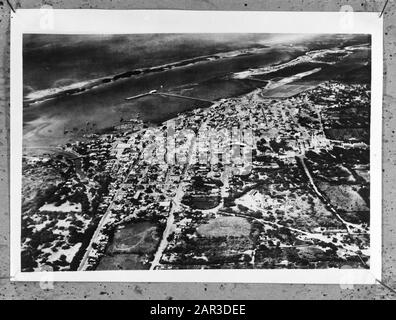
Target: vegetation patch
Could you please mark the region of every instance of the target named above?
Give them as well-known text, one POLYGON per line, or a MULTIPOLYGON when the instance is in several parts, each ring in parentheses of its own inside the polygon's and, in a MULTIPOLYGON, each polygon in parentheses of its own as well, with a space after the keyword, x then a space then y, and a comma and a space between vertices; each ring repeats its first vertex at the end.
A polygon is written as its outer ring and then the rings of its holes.
POLYGON ((319 187, 326 195, 330 200, 331 204, 340 210, 347 211, 370 211, 366 203, 362 198, 359 193, 360 187, 355 185, 331 185, 325 182, 321 182, 317 184, 319 187))

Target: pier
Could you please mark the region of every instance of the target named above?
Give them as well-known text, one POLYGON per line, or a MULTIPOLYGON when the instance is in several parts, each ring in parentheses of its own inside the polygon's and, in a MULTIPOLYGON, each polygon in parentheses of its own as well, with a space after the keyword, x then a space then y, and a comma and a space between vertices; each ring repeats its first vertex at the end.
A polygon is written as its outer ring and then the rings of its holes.
POLYGON ((125 98, 125 100, 131 100, 136 99, 149 95, 153 94, 148 92, 146 93, 145 93, 129 97, 125 98))
POLYGON ((162 96, 176 97, 177 98, 187 99, 199 101, 211 103, 214 103, 214 101, 193 97, 181 95, 168 93, 164 93, 156 92, 157 93, 152 93, 154 94, 162 96))
POLYGON ((171 93, 159 92, 155 91, 157 90, 152 90, 152 91, 145 93, 129 97, 125 98, 125 100, 131 100, 140 98, 145 96, 152 95, 157 95, 167 97, 173 97, 177 98, 186 99, 204 102, 211 103, 213 104, 215 102, 210 100, 193 97, 176 94, 171 93))

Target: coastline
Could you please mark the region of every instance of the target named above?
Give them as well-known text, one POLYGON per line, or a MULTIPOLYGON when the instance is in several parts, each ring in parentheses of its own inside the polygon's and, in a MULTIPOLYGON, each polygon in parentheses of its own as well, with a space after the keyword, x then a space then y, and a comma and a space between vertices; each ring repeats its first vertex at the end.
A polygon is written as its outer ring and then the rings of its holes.
POLYGON ((35 91, 28 94, 24 99, 24 106, 68 95, 78 94, 96 87, 106 85, 122 79, 125 79, 133 77, 137 77, 153 73, 171 70, 171 69, 189 66, 202 62, 206 62, 221 59, 233 58, 234 57, 256 53, 259 53, 269 48, 266 46, 261 47, 250 48, 208 55, 195 57, 157 66, 144 68, 133 69, 113 75, 76 83, 58 88, 52 88, 35 91))

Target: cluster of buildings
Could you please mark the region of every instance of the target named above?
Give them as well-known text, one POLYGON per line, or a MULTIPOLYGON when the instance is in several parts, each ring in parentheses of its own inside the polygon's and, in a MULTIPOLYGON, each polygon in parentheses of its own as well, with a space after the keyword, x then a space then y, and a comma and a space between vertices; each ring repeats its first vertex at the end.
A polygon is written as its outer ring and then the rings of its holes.
MULTIPOLYGON (((285 265, 291 251, 301 264, 304 251, 299 246, 321 251, 321 255, 326 255, 326 249, 321 248, 332 243, 334 254, 343 246, 341 235, 336 242, 304 225, 314 224, 318 227, 342 228, 307 186, 308 181, 297 159, 304 158, 307 152, 319 153, 332 150, 334 142, 326 136, 325 128, 329 124, 324 111, 339 107, 340 99, 354 106, 366 103, 370 93, 367 87, 346 85, 335 83, 326 83, 311 91, 286 99, 278 100, 264 99, 256 92, 237 98, 222 100, 208 108, 197 109, 181 114, 159 126, 146 126, 142 122, 124 123, 110 134, 95 135, 64 147, 64 151, 73 154, 78 160, 62 184, 70 188, 81 187, 88 200, 88 206, 83 207, 81 214, 87 217, 86 229, 91 228, 91 239, 82 240, 74 252, 79 270, 93 270, 104 255, 116 229, 128 223, 151 221, 166 230, 162 236, 166 244, 157 268, 171 268, 172 263, 188 256, 188 263, 221 265, 221 257, 215 259, 200 249, 198 255, 194 251, 194 244, 198 248, 203 242, 209 253, 216 249, 212 246, 224 246, 229 239, 223 236, 210 239, 196 231, 199 227, 218 217, 243 217, 253 226, 241 241, 229 234, 236 247, 223 251, 225 261, 244 267, 252 266, 285 265), (268 196, 278 200, 273 203, 261 201, 268 196), (269 254, 279 257, 270 264, 267 260, 269 254), (317 218, 308 217, 306 211, 321 217, 317 218), (235 253, 236 248, 243 248, 244 252, 235 253), (286 212, 285 200, 291 204, 286 212), (284 191, 297 189, 296 193, 284 191), (164 228, 169 222, 172 227, 164 228)), ((51 160, 47 157, 40 160, 39 166, 51 160)), ((348 251, 358 250, 349 243, 348 251)), ((72 252, 67 261, 73 261, 72 252)), ((368 244, 360 243, 359 249, 368 244)), ((60 200, 68 200, 67 195, 60 200)), ((145 260, 154 258, 145 256, 145 260)))

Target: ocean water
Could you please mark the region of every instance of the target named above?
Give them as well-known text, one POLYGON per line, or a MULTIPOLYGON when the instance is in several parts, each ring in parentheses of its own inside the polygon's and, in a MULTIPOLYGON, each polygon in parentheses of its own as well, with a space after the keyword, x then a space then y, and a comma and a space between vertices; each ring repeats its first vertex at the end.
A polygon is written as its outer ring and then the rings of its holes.
MULTIPOLYGON (((208 54, 225 50, 235 50, 242 46, 267 48, 259 52, 211 61, 200 62, 182 67, 119 80, 78 94, 59 97, 25 107, 23 112, 24 132, 24 145, 28 147, 53 146, 78 138, 83 134, 110 127, 119 123, 121 119, 125 120, 138 117, 153 123, 159 123, 173 117, 180 112, 210 105, 208 103, 184 99, 156 96, 147 96, 143 98, 127 101, 125 98, 155 90, 166 92, 174 92, 202 99, 215 100, 239 95, 254 90, 260 83, 248 81, 232 81, 226 80, 229 75, 235 72, 286 62, 310 50, 342 44, 350 44, 367 41, 367 37, 357 36, 331 36, 319 37, 320 41, 315 38, 301 42, 302 36, 294 37, 302 43, 290 46, 290 37, 277 42, 275 36, 262 35, 258 36, 250 35, 241 40, 241 36, 232 35, 228 37, 217 35, 204 41, 204 46, 195 45, 203 38, 199 37, 188 42, 185 36, 170 35, 177 40, 174 47, 183 51, 183 56, 179 53, 177 57, 171 55, 176 51, 170 47, 169 35, 160 41, 155 37, 146 39, 146 46, 140 47, 135 40, 135 46, 140 48, 130 59, 141 59, 133 66, 152 66, 184 58, 190 58, 194 54, 208 54), (150 48, 154 48, 152 54, 158 53, 160 57, 150 57, 150 48), (186 43, 194 45, 183 49, 186 43), (156 45, 149 47, 153 40, 156 45), (160 51, 163 44, 165 49, 160 51), (274 44, 268 45, 271 40, 274 44)), ((73 45, 67 42, 63 45, 59 37, 52 39, 54 43, 45 44, 45 39, 41 35, 40 41, 26 42, 24 46, 24 85, 29 88, 44 89, 51 85, 66 84, 65 79, 69 78, 76 82, 91 79, 95 76, 106 76, 122 71, 132 70, 129 59, 124 52, 119 58, 115 53, 110 60, 109 51, 112 45, 117 47, 119 52, 123 49, 130 53, 131 47, 125 48, 125 38, 102 39, 106 46, 102 49, 106 60, 98 54, 98 46, 92 49, 93 43, 86 41, 78 56, 76 46, 83 41, 80 36, 74 39, 73 45), (63 62, 54 56, 54 52, 62 52, 61 58, 67 61, 63 62), (50 70, 40 74, 40 68, 50 70), (45 65, 39 64, 41 60, 45 60, 45 65), (39 52, 43 53, 39 61, 38 57, 39 52), (98 61, 89 61, 97 57, 98 61), (95 67, 101 69, 94 72, 95 67)))

